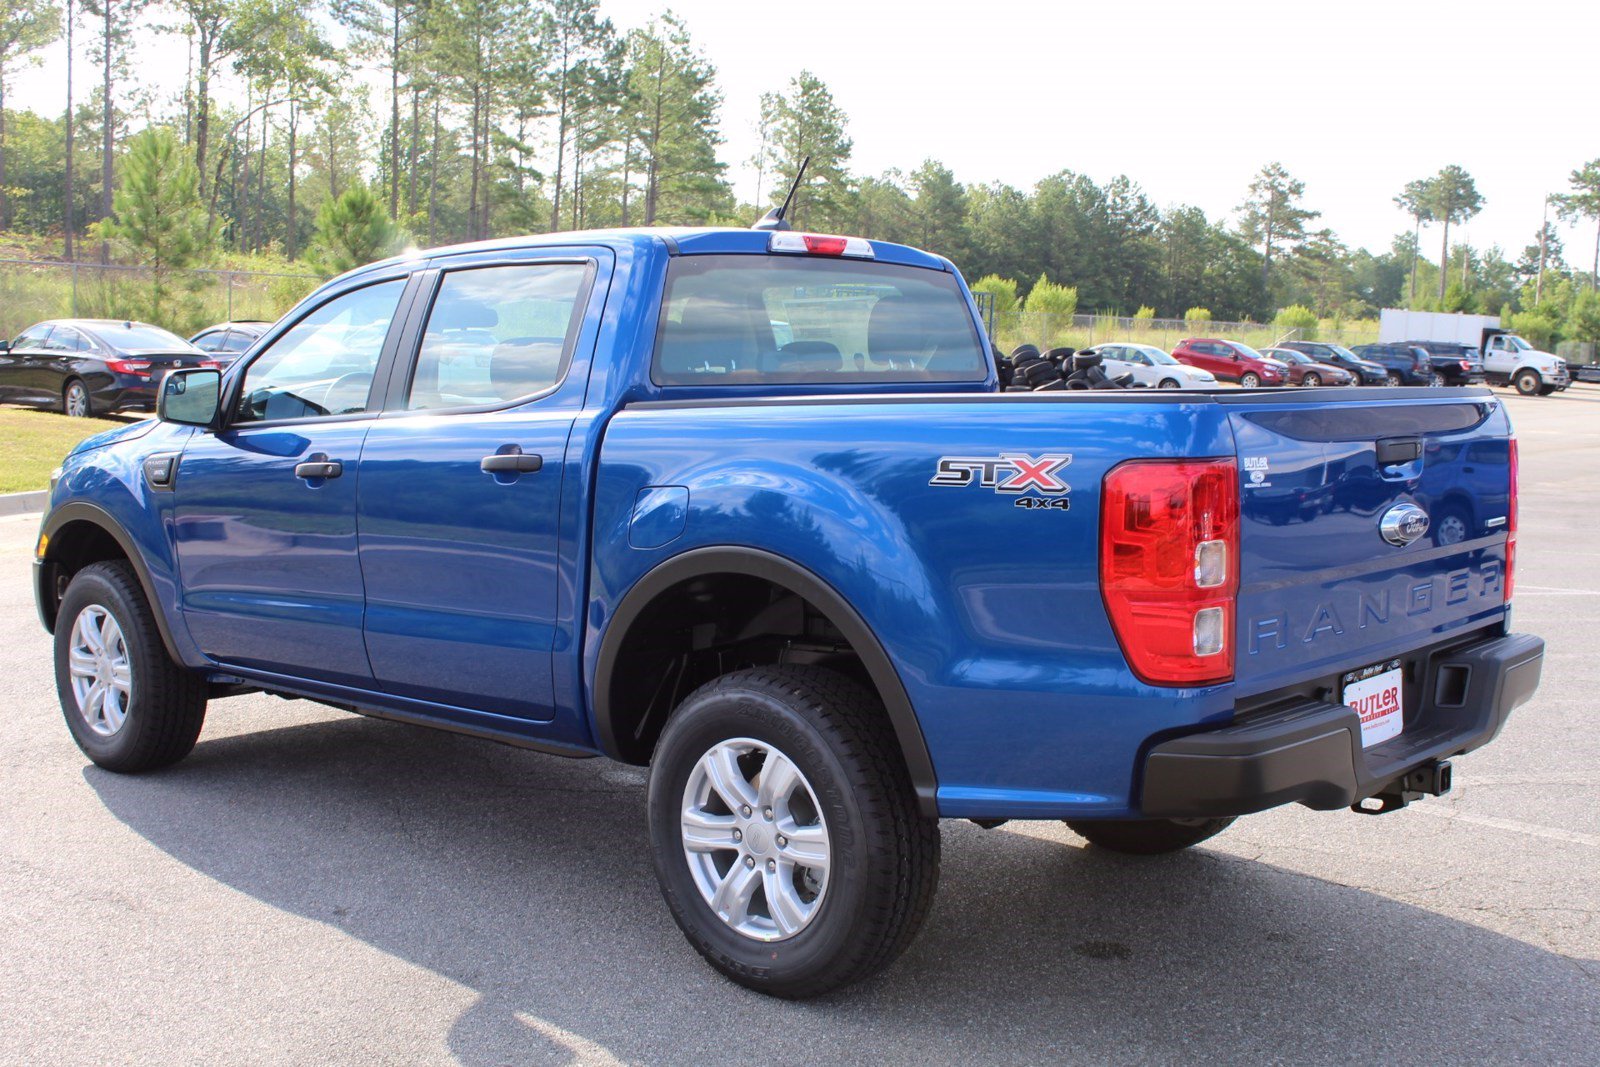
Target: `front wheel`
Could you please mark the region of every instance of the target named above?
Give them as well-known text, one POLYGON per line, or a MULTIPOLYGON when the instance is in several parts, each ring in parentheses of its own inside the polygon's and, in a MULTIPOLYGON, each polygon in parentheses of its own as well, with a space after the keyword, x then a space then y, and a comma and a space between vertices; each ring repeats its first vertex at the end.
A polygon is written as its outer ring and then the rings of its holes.
POLYGON ((1214 836, 1231 825, 1234 819, 1228 818, 1191 819, 1066 820, 1067 826, 1095 846, 1115 852, 1137 855, 1153 855, 1174 852, 1197 844, 1214 836))
POLYGON ((1440 388, 1446 386, 1447 383, 1444 374, 1437 372, 1431 374, 1428 383, 1430 387, 1440 388))
POLYGON ((1260 383, 1260 379, 1258 375, 1252 372, 1243 375, 1240 380, 1240 385, 1244 388, 1251 389, 1259 387, 1260 383))
POLYGON ((149 605, 131 567, 124 561, 94 563, 75 574, 61 602, 55 628, 55 665, 58 693, 68 728, 81 750, 96 764, 111 771, 131 773, 156 769, 179 761, 190 752, 200 732, 206 707, 206 683, 169 658, 149 605))
POLYGON ((770 667, 737 671, 706 684, 689 696, 669 720, 652 760, 649 790, 649 828, 654 863, 665 901, 686 938, 715 969, 742 986, 788 999, 815 996, 861 980, 891 963, 912 940, 927 914, 938 881, 939 849, 938 821, 921 813, 883 705, 855 681, 817 668, 770 667))
POLYGON ((1181 385, 1177 380, 1170 378, 1163 378, 1159 384, 1159 388, 1164 389, 1180 389, 1181 385))
POLYGON ((63 388, 62 409, 63 413, 72 417, 88 417, 93 413, 89 395, 82 381, 73 378, 63 388))
POLYGON ((1386 375, 1385 384, 1391 387, 1397 387, 1403 384, 1401 377, 1397 372, 1390 371, 1386 375))
POLYGON ((1530 368, 1518 372, 1513 379, 1513 385, 1518 393, 1525 396, 1533 396, 1539 393, 1542 386, 1542 382, 1538 373, 1530 368))

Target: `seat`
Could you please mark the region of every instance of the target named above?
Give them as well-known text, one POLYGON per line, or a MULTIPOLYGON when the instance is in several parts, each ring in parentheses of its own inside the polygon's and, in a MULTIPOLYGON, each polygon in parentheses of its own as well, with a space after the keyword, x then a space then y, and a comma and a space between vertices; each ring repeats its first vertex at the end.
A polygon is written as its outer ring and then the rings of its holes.
POLYGON ((811 373, 836 373, 844 370, 843 357, 839 348, 830 342, 820 341, 793 341, 784 345, 766 360, 771 365, 764 368, 780 374, 811 373))
POLYGON ((922 359, 927 353, 927 332, 923 317, 915 302, 903 296, 888 296, 878 300, 869 314, 867 334, 867 351, 873 362, 897 369, 920 369, 922 359))
POLYGON ((669 378, 725 373, 752 367, 754 354, 749 327, 749 312, 743 308, 706 297, 691 297, 685 300, 680 320, 674 323, 669 320, 664 327, 657 369, 669 378))

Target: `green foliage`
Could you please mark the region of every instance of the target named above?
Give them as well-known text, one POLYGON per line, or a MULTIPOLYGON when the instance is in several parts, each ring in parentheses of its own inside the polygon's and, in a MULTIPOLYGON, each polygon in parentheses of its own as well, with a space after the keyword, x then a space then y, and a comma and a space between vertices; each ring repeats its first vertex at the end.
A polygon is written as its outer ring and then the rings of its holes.
POLYGON ((1301 340, 1315 340, 1317 335, 1320 322, 1319 318, 1313 310, 1301 305, 1291 305, 1279 310, 1274 319, 1274 325, 1286 329, 1299 329, 1301 340))
POLYGON ((1024 306, 1027 313, 1049 315, 1062 318, 1069 318, 1076 313, 1078 302, 1078 289, 1050 282, 1046 276, 1042 275, 1028 293, 1024 306))
POLYGON ((1138 308, 1133 318, 1136 320, 1149 322, 1155 318, 1155 309, 1147 304, 1138 308))
POLYGON ((1558 336, 1562 324, 1558 312, 1552 304, 1542 304, 1541 306, 1517 312, 1503 319, 1506 328, 1523 337, 1538 348, 1548 350, 1558 336))
POLYGON ((988 293, 993 296, 995 316, 1010 314, 1018 308, 1019 301, 1017 284, 1015 280, 992 274, 982 278, 971 286, 972 291, 988 293))
POLYGON ((406 243, 407 237, 401 227, 392 220, 376 194, 362 182, 352 185, 338 197, 324 202, 318 212, 310 259, 326 274, 340 274, 394 254, 406 243))
POLYGON ((1442 304, 1442 311, 1457 313, 1475 313, 1478 309, 1478 303, 1473 293, 1460 281, 1453 281, 1448 284, 1442 304))
POLYGON ((1183 314, 1183 318, 1186 323, 1198 326, 1208 324, 1213 320, 1212 313, 1207 307, 1194 306, 1187 309, 1183 314))
POLYGON ((787 93, 763 93, 760 105, 761 145, 754 161, 764 178, 764 196, 773 207, 782 204, 804 161, 810 157, 803 181, 795 193, 789 216, 797 228, 838 229, 849 213, 849 182, 847 169, 854 143, 846 134, 847 118, 822 80, 809 71, 803 71, 791 80, 787 93))
POLYGON ((112 216, 97 223, 92 232, 114 245, 122 258, 150 268, 150 288, 145 316, 159 322, 168 316, 174 273, 205 264, 212 254, 213 228, 199 197, 197 172, 191 150, 180 143, 174 130, 155 126, 133 137, 123 168, 123 184, 114 197, 112 216))
POLYGON ((1600 294, 1592 289, 1578 295, 1573 301, 1568 313, 1567 320, 1564 332, 1566 339, 1585 342, 1600 342, 1600 294))
MULTIPOLYGON (((1572 192, 1556 199, 1561 217, 1567 221, 1590 220, 1600 224, 1600 157, 1571 172, 1569 182, 1572 192)), ((1591 290, 1600 284, 1600 225, 1597 225, 1595 249, 1590 279, 1591 290)))

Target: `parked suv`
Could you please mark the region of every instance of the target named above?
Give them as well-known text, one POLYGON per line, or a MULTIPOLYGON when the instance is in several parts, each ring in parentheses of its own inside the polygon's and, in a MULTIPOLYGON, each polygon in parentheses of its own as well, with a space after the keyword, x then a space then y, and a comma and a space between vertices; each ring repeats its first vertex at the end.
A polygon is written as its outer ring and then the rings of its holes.
POLYGON ((1405 343, 1425 349, 1429 354, 1435 373, 1443 377, 1443 384, 1452 385, 1484 384, 1485 376, 1481 355, 1475 346, 1468 344, 1438 341, 1414 340, 1405 343))
POLYGON ((1442 386, 1446 383, 1443 375, 1434 369, 1431 356, 1425 348, 1409 343, 1385 343, 1358 346, 1353 351, 1358 358, 1382 365, 1385 369, 1386 384, 1393 386, 1406 385, 1442 386))
POLYGON ((1361 359, 1348 349, 1336 344, 1318 342, 1290 341, 1276 347, 1301 353, 1320 363, 1338 367, 1349 372, 1359 385, 1384 385, 1387 378, 1387 369, 1380 364, 1361 359))
POLYGON ((1171 354, 1185 364, 1209 371, 1220 380, 1236 382, 1246 388, 1287 384, 1289 376, 1287 366, 1279 360, 1272 359, 1243 343, 1218 339, 1195 338, 1182 340, 1171 354))

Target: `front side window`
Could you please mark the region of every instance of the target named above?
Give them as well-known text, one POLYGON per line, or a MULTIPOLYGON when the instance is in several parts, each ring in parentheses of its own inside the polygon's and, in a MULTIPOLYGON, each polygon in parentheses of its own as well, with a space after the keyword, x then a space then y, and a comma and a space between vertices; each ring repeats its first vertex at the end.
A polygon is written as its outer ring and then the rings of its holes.
POLYGON ((712 255, 681 257, 672 263, 652 372, 658 385, 695 385, 866 383, 981 380, 989 373, 986 351, 955 277, 945 272, 876 262, 776 256, 712 255))
POLYGON ((286 331, 247 368, 234 419, 241 422, 341 415, 364 412, 387 333, 406 282, 402 278, 348 292, 319 306, 286 331))
POLYGON ((498 405, 549 390, 561 380, 581 319, 582 305, 592 268, 586 263, 534 263, 464 269, 444 274, 428 318, 407 398, 407 409, 421 410, 498 405))
POLYGON ((46 325, 32 327, 18 336, 11 346, 14 349, 39 349, 44 347, 44 343, 52 328, 46 325))

